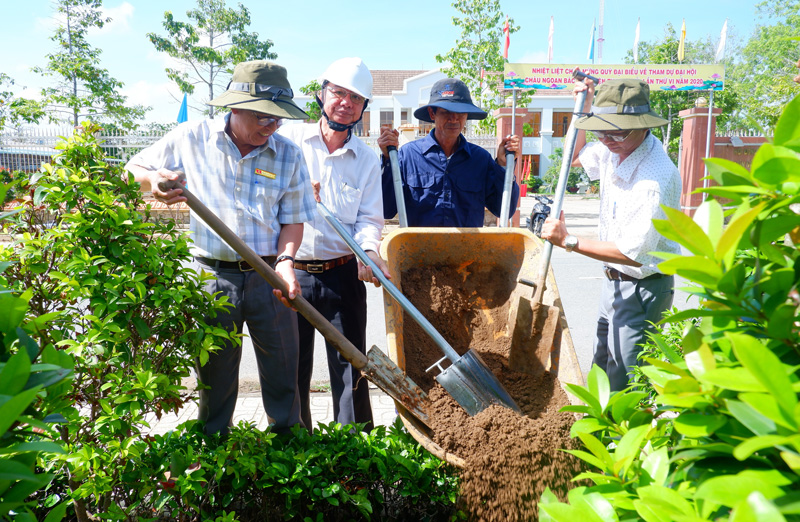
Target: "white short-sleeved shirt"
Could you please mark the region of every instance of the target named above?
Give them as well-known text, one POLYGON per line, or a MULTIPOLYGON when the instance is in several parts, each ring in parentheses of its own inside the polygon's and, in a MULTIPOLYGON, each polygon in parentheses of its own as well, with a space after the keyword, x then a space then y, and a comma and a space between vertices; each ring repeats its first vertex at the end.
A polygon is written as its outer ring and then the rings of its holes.
MULTIPOLYGON (((164 168, 186 173, 187 188, 238 236, 260 256, 276 255, 281 225, 307 222, 313 218, 315 207, 313 192, 302 154, 298 147, 282 136, 271 135, 266 144, 253 150, 244 157, 225 131, 230 113, 223 118, 184 123, 175 128, 156 143, 134 156, 128 163, 152 169, 164 168)), ((241 257, 192 212, 190 219, 194 255, 225 261, 236 261, 241 257)))
POLYGON ((649 253, 658 252, 681 253, 680 246, 675 242, 664 237, 654 228, 652 220, 666 217, 661 205, 680 209, 681 180, 678 170, 664 150, 659 140, 650 133, 634 152, 620 163, 618 154, 613 153, 600 142, 588 143, 579 154, 580 161, 591 180, 600 179, 599 240, 613 242, 623 254, 642 265, 637 267, 607 263, 612 267, 635 278, 643 278, 659 272, 656 265, 664 260, 649 253))
MULTIPOLYGON (((320 182, 320 197, 322 202, 341 222, 348 232, 363 249, 378 252, 384 222, 380 163, 377 154, 355 135, 341 148, 330 153, 322 137, 320 123, 305 124, 284 124, 277 132, 299 146, 302 150, 311 179, 320 182)), ((352 252, 319 212, 314 212, 313 218, 304 228, 303 240, 296 257, 303 261, 336 259, 352 252)))

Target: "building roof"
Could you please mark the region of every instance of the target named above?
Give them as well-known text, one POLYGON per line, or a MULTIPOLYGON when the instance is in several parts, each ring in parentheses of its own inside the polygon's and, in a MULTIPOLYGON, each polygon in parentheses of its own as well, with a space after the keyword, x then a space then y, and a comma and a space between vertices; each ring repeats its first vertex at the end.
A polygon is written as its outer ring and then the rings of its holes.
POLYGON ((373 84, 373 96, 387 96, 391 95, 393 91, 399 91, 403 89, 403 81, 410 78, 430 71, 427 70, 372 70, 373 84))

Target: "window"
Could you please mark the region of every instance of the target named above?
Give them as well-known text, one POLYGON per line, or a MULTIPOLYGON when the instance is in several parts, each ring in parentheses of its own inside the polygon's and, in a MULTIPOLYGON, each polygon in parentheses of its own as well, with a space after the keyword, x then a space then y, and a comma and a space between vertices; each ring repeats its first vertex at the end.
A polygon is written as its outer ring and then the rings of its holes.
POLYGON ((382 129, 387 125, 390 129, 395 127, 393 119, 393 110, 381 110, 380 115, 380 125, 382 129))
POLYGON ((565 137, 572 117, 572 112, 553 112, 553 137, 565 137))
POLYGON ((541 123, 541 112, 535 112, 530 114, 524 119, 523 126, 524 135, 527 137, 540 137, 541 123), (533 133, 529 134, 529 127, 532 132, 533 133))
POLYGON ((370 126, 369 124, 370 114, 369 110, 364 111, 362 119, 354 126, 353 131, 355 135, 360 137, 369 135, 370 126))

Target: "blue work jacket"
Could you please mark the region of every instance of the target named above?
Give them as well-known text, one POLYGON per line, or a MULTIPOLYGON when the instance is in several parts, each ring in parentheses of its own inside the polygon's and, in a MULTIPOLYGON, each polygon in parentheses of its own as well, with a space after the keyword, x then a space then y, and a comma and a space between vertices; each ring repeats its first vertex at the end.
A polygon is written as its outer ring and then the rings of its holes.
MULTIPOLYGON (((409 226, 426 227, 482 227, 484 220, 484 207, 499 217, 501 213, 502 198, 505 169, 495 162, 485 149, 469 143, 461 134, 457 151, 448 159, 434 137, 435 128, 425 137, 409 143, 399 149, 398 155, 409 226)), ((382 174, 384 217, 388 219, 398 214, 390 162, 384 157, 382 174)), ((513 181, 509 216, 514 214, 519 196, 519 185, 513 181)))

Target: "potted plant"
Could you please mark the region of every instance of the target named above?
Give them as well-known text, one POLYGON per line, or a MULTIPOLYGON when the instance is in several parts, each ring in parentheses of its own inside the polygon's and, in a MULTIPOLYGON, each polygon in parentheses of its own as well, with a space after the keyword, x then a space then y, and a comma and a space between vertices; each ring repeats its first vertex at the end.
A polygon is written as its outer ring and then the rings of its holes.
POLYGON ((541 178, 542 177, 530 175, 525 182, 528 188, 528 191, 532 193, 537 193, 544 182, 541 178))

